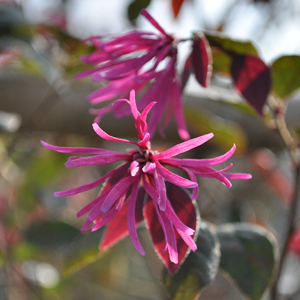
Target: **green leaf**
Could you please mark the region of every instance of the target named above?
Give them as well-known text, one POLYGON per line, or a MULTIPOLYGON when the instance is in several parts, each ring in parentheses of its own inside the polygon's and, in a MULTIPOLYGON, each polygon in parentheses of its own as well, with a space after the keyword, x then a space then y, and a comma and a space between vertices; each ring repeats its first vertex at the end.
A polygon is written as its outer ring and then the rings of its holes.
POLYGON ((54 249, 61 246, 67 246, 71 244, 75 237, 76 237, 81 233, 78 229, 69 224, 62 222, 58 222, 44 221, 42 222, 36 223, 27 229, 25 233, 26 235, 27 241, 35 245, 51 249, 54 249))
POLYGON ((244 131, 237 123, 214 116, 198 108, 194 107, 186 107, 184 110, 188 126, 194 133, 196 135, 201 135, 210 132, 214 132, 214 138, 210 142, 214 144, 225 151, 232 147, 233 144, 236 144, 237 148, 236 153, 244 153, 247 149, 248 142, 246 134, 244 131))
POLYGON ((133 0, 129 5, 127 10, 128 18, 131 22, 132 21, 136 20, 140 13, 140 12, 143 8, 147 8, 150 5, 151 1, 152 0, 133 0))
POLYGON ((262 227, 255 225, 239 223, 234 224, 228 224, 222 225, 217 228, 217 234, 221 247, 221 259, 220 266, 229 276, 237 286, 241 292, 245 295, 247 299, 258 300, 262 298, 266 290, 271 284, 274 278, 274 274, 278 261, 278 246, 274 236, 268 231, 262 227))
POLYGON ((272 70, 273 90, 274 93, 281 98, 285 98, 293 92, 300 87, 300 75, 299 77, 300 69, 300 56, 296 55, 292 55, 288 56, 282 56, 275 60, 271 66, 272 70))
POLYGON ((214 227, 202 221, 200 227, 196 243, 198 248, 195 252, 191 252, 176 274, 173 275, 169 274, 166 268, 163 269, 162 274, 162 281, 168 293, 173 300, 179 300, 183 299, 188 300, 196 299, 204 287, 214 280, 218 269, 220 256, 219 245, 216 236, 214 227))
POLYGON ((100 258, 109 251, 100 252, 98 247, 104 231, 104 228, 100 228, 100 229, 94 232, 87 232, 83 233, 75 240, 74 240, 72 244, 65 253, 62 268, 62 272, 64 276, 68 276, 100 258))
POLYGON ((213 70, 221 72, 226 74, 230 74, 231 57, 225 52, 234 52, 238 54, 247 54, 258 55, 257 51, 253 44, 249 41, 234 40, 234 39, 218 34, 204 33, 209 43, 212 48, 213 66, 213 70))

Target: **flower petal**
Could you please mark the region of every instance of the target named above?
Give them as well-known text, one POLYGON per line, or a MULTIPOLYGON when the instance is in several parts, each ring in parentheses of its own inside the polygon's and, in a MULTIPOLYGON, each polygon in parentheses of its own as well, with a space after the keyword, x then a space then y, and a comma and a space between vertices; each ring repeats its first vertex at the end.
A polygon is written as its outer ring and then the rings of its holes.
POLYGON ((102 138, 107 140, 120 142, 127 143, 131 144, 138 145, 137 143, 124 139, 114 137, 109 135, 101 129, 97 123, 93 123, 93 125, 92 125, 95 132, 102 138))
POLYGON ((127 215, 127 221, 129 233, 130 236, 133 244, 140 254, 145 255, 145 251, 139 241, 136 229, 135 210, 137 198, 138 191, 139 179, 134 182, 130 199, 129 198, 129 203, 127 215))
POLYGON ((116 183, 107 196, 103 203, 101 207, 101 209, 103 213, 107 212, 110 208, 115 202, 125 191, 127 189, 132 185, 133 181, 136 180, 135 178, 129 175, 128 175, 122 179, 117 183, 116 183))
POLYGON ((133 161, 130 166, 130 173, 132 177, 136 176, 138 173, 140 169, 140 165, 137 161, 133 161))
POLYGON ((229 151, 222 155, 214 158, 204 159, 180 159, 174 158, 160 159, 160 163, 167 164, 173 166, 180 166, 197 168, 198 167, 211 166, 223 163, 233 155, 236 149, 236 148, 235 144, 229 151))
POLYGON ((69 168, 85 166, 102 165, 111 164, 111 163, 123 160, 127 160, 131 157, 127 154, 115 152, 110 154, 104 155, 98 155, 86 157, 69 157, 68 161, 65 164, 66 167, 69 168))
POLYGON ((103 176, 91 183, 83 185, 78 187, 63 191, 57 192, 54 193, 55 196, 58 197, 74 195, 91 189, 97 186, 103 182, 108 178, 117 172, 125 166, 125 165, 126 164, 120 166, 120 167, 109 172, 103 176))
POLYGON ((111 152, 112 151, 98 148, 80 147, 61 147, 52 145, 45 142, 41 140, 42 145, 49 149, 56 151, 56 152, 74 154, 97 154, 101 155, 110 154, 111 152))
POLYGON ((160 163, 156 161, 156 168, 160 175, 166 180, 176 185, 188 188, 194 188, 198 186, 198 184, 197 183, 182 177, 174 173, 163 167, 160 163))
POLYGON ((251 174, 243 173, 223 173, 222 175, 226 177, 227 179, 232 180, 243 179, 241 180, 250 179, 252 178, 252 175, 251 174))
POLYGON ((169 158, 185 152, 199 146, 203 144, 213 137, 213 133, 208 133, 210 134, 203 135, 199 137, 183 142, 172 147, 167 150, 160 153, 154 155, 153 157, 157 160, 169 158))
POLYGON ((147 11, 148 10, 143 9, 139 12, 145 17, 146 17, 149 22, 157 29, 163 34, 168 36, 166 32, 164 30, 158 23, 147 11))
MULTIPOLYGON (((127 220, 127 213, 128 209, 129 201, 126 201, 121 209, 115 217, 107 224, 104 235, 99 246, 100 251, 104 251, 108 249, 114 245, 120 240, 125 237, 129 233, 128 229, 127 220)), ((141 187, 138 192, 135 210, 135 226, 139 225, 143 219, 142 209, 144 204, 145 190, 141 187)))

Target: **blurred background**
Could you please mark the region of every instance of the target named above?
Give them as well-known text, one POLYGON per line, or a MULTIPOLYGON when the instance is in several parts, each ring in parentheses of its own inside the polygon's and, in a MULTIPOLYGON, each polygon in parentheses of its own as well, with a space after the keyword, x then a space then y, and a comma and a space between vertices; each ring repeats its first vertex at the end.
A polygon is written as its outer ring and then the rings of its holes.
MULTIPOLYGON (((180 37, 189 37, 192 31, 217 31, 235 39, 250 40, 257 46, 260 56, 268 63, 285 54, 300 54, 300 1, 293 0, 185 0, 179 11, 175 11, 170 0, 91 0, 87 1, 71 0, 0 0, 0 300, 76 299, 169 299, 159 281, 162 264, 154 251, 146 229, 140 227, 139 235, 147 254, 143 258, 135 249, 127 237, 105 255, 98 255, 98 244, 103 232, 79 233, 85 218, 76 219, 76 212, 97 195, 98 189, 65 198, 55 198, 52 193, 90 182, 109 171, 110 167, 65 170, 67 155, 56 153, 42 147, 39 140, 62 146, 81 146, 98 147, 121 151, 116 144, 101 140, 91 128, 93 117, 88 112, 91 107, 85 97, 101 85, 88 79, 74 81, 74 75, 84 69, 79 56, 90 51, 89 46, 79 41, 92 35, 117 34, 136 29, 154 30, 149 22, 138 15, 140 8, 145 7, 167 32, 180 37)), ((234 182, 231 190, 212 180, 199 179, 200 195, 197 199, 203 219, 215 224, 243 221, 261 225, 272 231, 280 241, 285 228, 286 212, 293 190, 293 178, 289 156, 285 151, 280 139, 233 90, 229 79, 214 72, 210 88, 202 89, 191 77, 183 97, 188 126, 192 137, 214 131, 215 139, 190 154, 197 158, 213 157, 228 151, 234 142, 237 146, 237 152, 231 160, 234 164, 234 172, 253 173, 252 181, 234 182)), ((299 299, 300 281, 300 262, 296 253, 290 253, 280 288, 283 299, 299 299)), ((204 290, 201 297, 205 299, 244 299, 220 272, 215 282, 204 290)), ((106 115, 101 124, 102 128, 111 135, 136 139, 136 133, 131 118, 116 119, 106 115)), ((290 129, 297 132, 300 120, 299 92, 296 91, 289 99, 286 115, 286 121, 290 129)), ((153 149, 159 149, 180 142, 175 123, 166 131, 167 139, 156 136, 153 142, 153 149)), ((178 68, 180 72, 189 49, 189 43, 179 47, 178 68)))

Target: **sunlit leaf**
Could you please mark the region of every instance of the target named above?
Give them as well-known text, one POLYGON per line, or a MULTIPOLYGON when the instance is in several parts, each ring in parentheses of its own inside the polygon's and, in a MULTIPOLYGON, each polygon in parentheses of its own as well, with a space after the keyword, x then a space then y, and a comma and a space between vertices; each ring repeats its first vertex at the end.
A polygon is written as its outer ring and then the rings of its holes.
POLYGON ((250 55, 240 55, 234 54, 232 56, 231 73, 234 83, 235 89, 242 94, 245 99, 256 109, 259 114, 262 114, 262 110, 271 89, 271 75, 269 67, 258 57, 250 55))
MULTIPOLYGON (((152 199, 149 199, 145 205, 144 210, 144 216, 146 223, 146 225, 150 233, 154 247, 159 256, 160 257, 170 273, 175 273, 186 257, 187 253, 188 255, 189 248, 177 232, 175 229, 175 234, 178 251, 178 264, 175 264, 170 261, 168 251, 165 251, 165 245, 166 245, 164 233, 161 226, 157 215, 155 209, 152 199)), ((166 182, 167 195, 175 212, 181 221, 187 226, 195 230, 196 230, 200 219, 198 210, 194 201, 192 201, 191 197, 185 190, 180 187, 170 183, 166 182)))
POLYGON ((186 107, 184 110, 188 126, 192 131, 196 135, 201 135, 210 132, 214 132, 214 138, 209 141, 216 145, 221 149, 227 151, 231 148, 234 143, 237 147, 236 153, 244 153, 247 149, 248 142, 246 134, 242 128, 238 124, 228 120, 222 119, 213 115, 208 112, 204 111, 199 108, 193 107, 186 107))
POLYGON ((278 261, 278 246, 274 237, 271 233, 262 227, 244 223, 238 223, 234 224, 228 224, 222 225, 217 228, 217 234, 221 248, 221 258, 220 267, 228 274, 239 289, 248 299, 255 300, 260 300, 264 294, 266 290, 271 284, 274 278, 274 274, 278 261))
POLYGON ((25 233, 27 241, 35 245, 46 248, 53 249, 63 246, 67 246, 71 244, 75 237, 76 237, 81 233, 78 229, 69 224, 63 222, 43 221, 42 222, 34 223, 27 229, 25 233))
POLYGON ((200 33, 196 34, 195 32, 193 39, 192 61, 192 65, 196 79, 203 87, 207 87, 209 85, 211 74, 212 65, 211 67, 212 62, 211 51, 208 43, 203 33, 200 33))
POLYGON ((147 8, 150 5, 151 1, 152 0, 133 0, 129 5, 127 11, 128 18, 131 22, 132 21, 136 20, 140 13, 140 12, 143 8, 147 8))
POLYGON ((173 13, 175 18, 177 18, 178 15, 180 11, 182 5, 185 0, 171 0, 172 2, 172 7, 173 13))
POLYGON ((94 232, 88 232, 82 233, 74 239, 70 245, 65 253, 62 266, 62 272, 64 276, 68 276, 100 258, 107 253, 105 252, 99 252, 99 243, 103 235, 104 229, 105 228, 101 228, 94 232))
POLYGON ((284 98, 291 94, 293 92, 300 87, 300 56, 296 55, 291 55, 289 56, 282 56, 277 59, 273 62, 271 67, 272 71, 273 86, 272 87, 273 92, 279 96, 279 97, 284 98))
POLYGON ((227 74, 231 73, 230 72, 231 58, 228 52, 234 52, 238 54, 245 54, 258 55, 257 51, 253 44, 249 41, 236 40, 217 33, 215 34, 209 33, 205 33, 205 37, 206 37, 209 43, 212 48, 213 68, 214 71, 218 71, 227 74))
POLYGON ((163 283, 172 300, 179 300, 183 299, 188 300, 198 299, 199 294, 203 288, 213 281, 217 273, 220 259, 219 243, 216 237, 215 228, 202 221, 201 220, 200 228, 196 243, 198 248, 195 252, 191 252, 176 274, 174 275, 169 274, 166 268, 163 269, 162 278, 163 283))

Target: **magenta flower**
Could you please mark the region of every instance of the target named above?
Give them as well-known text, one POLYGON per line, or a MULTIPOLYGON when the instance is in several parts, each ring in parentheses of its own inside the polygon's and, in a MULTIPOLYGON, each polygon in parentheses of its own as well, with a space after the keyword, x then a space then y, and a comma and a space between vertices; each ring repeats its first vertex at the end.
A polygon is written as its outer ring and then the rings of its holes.
MULTIPOLYGON (((142 94, 137 105, 139 110, 143 110, 147 105, 154 101, 158 103, 151 112, 148 128, 148 132, 153 135, 158 125, 160 125, 160 132, 163 136, 163 130, 169 123, 173 112, 174 113, 178 128, 178 133, 182 139, 188 139, 189 135, 187 130, 182 107, 181 89, 177 73, 175 68, 177 59, 177 44, 181 41, 176 39, 171 35, 167 34, 161 27, 149 14, 145 9, 140 12, 160 33, 156 33, 141 31, 135 31, 114 37, 92 37, 88 39, 93 43, 96 49, 92 54, 83 56, 82 59, 84 63, 96 65, 95 67, 80 73, 75 77, 78 79, 89 75, 94 81, 108 81, 110 82, 87 97, 92 104, 101 103, 116 98, 124 98, 128 99, 129 93, 133 88, 138 93, 142 94), (151 83, 150 88, 146 85, 151 83), (159 123, 164 119, 163 124, 159 123)), ((116 105, 112 106, 107 106, 101 109, 94 109, 90 111, 97 116, 95 122, 99 121, 103 115, 113 110, 114 113, 118 118, 131 113, 127 106, 120 102, 116 105)))
POLYGON ((196 204, 192 199, 197 199, 198 191, 197 176, 215 178, 225 185, 231 187, 230 179, 251 179, 251 174, 225 173, 232 165, 222 170, 216 170, 211 167, 224 162, 235 152, 235 146, 222 156, 208 159, 181 159, 172 157, 201 145, 213 137, 212 133, 204 135, 176 145, 167 150, 160 153, 151 150, 150 137, 146 121, 147 116, 155 103, 148 104, 141 114, 137 109, 134 90, 130 92, 130 100, 120 100, 129 104, 138 134, 139 141, 135 142, 110 136, 95 123, 92 125, 95 131, 102 139, 130 144, 137 148, 127 150, 127 154, 98 148, 81 148, 59 147, 42 142, 45 147, 62 153, 79 154, 87 154, 91 156, 70 157, 65 164, 67 168, 95 165, 104 165, 124 161, 119 167, 109 172, 94 182, 68 190, 54 193, 58 196, 68 196, 84 192, 98 186, 106 180, 100 195, 77 213, 78 218, 87 213, 87 219, 83 226, 82 231, 90 230, 94 231, 107 224, 106 231, 100 245, 100 250, 106 250, 126 235, 129 234, 136 249, 144 256, 145 252, 138 238, 136 228, 141 221, 145 220, 156 250, 170 272, 174 273, 182 262, 191 248, 194 252, 197 248, 195 241, 199 219, 196 204), (186 172, 188 179, 170 171, 169 167, 186 172), (184 190, 180 187, 192 189, 192 198, 184 190))

